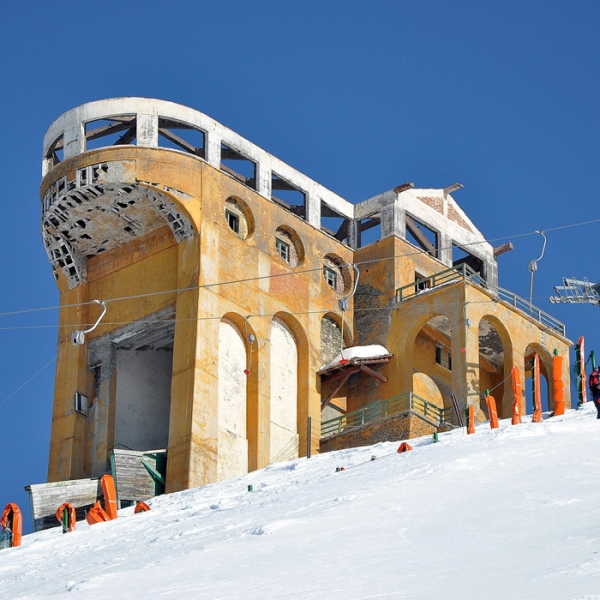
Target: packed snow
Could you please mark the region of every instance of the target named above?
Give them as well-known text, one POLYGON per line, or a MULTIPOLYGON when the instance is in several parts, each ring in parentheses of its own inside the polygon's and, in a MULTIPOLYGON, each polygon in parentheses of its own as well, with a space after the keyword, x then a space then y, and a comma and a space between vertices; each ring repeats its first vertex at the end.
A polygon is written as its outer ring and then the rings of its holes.
POLYGON ((600 421, 591 402, 582 409, 534 423, 512 426, 507 419, 496 431, 482 423, 471 436, 462 429, 440 434, 438 444, 428 437, 409 441, 414 451, 397 454, 398 442, 389 442, 276 464, 239 478, 150 500, 152 511, 135 515, 131 508, 120 511, 118 520, 91 526, 78 522, 76 531, 64 535, 59 528, 25 536, 22 547, 0 551, 0 595, 2 599, 67 597, 75 599, 120 598, 299 599, 364 598, 455 599, 600 599, 600 421))
POLYGON ((389 351, 384 347, 380 345, 368 345, 366 346, 355 346, 346 348, 331 361, 322 367, 320 371, 339 365, 342 360, 350 361, 355 360, 367 360, 390 356, 389 351))

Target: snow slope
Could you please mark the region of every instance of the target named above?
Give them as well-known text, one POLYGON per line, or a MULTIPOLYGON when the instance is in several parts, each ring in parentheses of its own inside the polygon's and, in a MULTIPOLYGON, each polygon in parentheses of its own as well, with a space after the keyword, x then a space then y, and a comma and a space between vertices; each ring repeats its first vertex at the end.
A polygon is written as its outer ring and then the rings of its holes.
POLYGON ((0 597, 4 600, 15 598, 233 598, 240 599, 337 598, 600 599, 600 422, 591 403, 580 410, 536 424, 513 426, 506 420, 494 432, 484 423, 469 437, 461 429, 441 435, 437 445, 428 438, 410 441, 415 451, 397 454, 398 443, 386 443, 277 464, 240 478, 151 500, 152 512, 134 515, 131 508, 121 511, 117 521, 89 526, 80 522, 75 532, 63 535, 59 528, 25 536, 22 547, 0 551, 0 597))

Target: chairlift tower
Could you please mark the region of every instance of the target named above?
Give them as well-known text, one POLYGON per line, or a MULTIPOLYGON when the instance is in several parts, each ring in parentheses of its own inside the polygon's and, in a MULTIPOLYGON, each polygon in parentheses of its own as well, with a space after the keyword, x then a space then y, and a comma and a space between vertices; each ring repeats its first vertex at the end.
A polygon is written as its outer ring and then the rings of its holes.
POLYGON ((586 303, 598 306, 600 303, 600 283, 592 283, 586 277, 581 280, 573 278, 563 278, 563 285, 554 288, 557 295, 549 298, 551 303, 581 304, 586 303))

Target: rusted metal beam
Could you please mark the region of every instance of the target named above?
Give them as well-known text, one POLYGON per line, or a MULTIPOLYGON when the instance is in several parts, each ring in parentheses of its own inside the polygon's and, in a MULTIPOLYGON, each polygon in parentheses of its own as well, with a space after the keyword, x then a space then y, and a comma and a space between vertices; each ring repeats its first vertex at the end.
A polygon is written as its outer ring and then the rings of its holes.
POLYGON ((334 237, 340 241, 342 241, 346 238, 348 237, 349 225, 349 220, 345 219, 334 236, 334 237))
POLYGON ((510 251, 514 249, 512 242, 507 242, 505 243, 500 245, 493 248, 494 256, 496 257, 506 252, 510 251))
POLYGON ((432 256, 437 257, 437 249, 422 232, 419 226, 413 218, 406 214, 406 226, 419 244, 422 248, 424 250, 430 253, 432 256))
POLYGON ((131 143, 135 139, 136 135, 136 127, 134 126, 121 136, 113 145, 127 145, 131 143))
POLYGON ((170 141, 177 145, 184 150, 190 153, 195 155, 204 157, 204 148, 200 147, 196 147, 192 144, 165 128, 159 128, 159 133, 164 137, 170 141))

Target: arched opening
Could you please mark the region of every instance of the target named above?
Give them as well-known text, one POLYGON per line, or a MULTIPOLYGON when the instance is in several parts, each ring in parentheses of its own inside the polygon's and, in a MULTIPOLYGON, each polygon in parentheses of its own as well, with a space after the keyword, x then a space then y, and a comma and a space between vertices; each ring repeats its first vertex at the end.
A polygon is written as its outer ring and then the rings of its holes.
POLYGON ((505 349, 500 330, 504 335, 504 330, 494 318, 484 317, 479 322, 478 332, 479 354, 479 374, 480 408, 485 415, 489 418, 485 396, 485 390, 490 390, 490 395, 495 398, 499 418, 507 418, 511 416, 512 406, 511 402, 505 402, 505 388, 508 382, 509 387, 511 383, 504 380, 510 374, 505 365, 505 349))
POLYGON ((217 481, 248 473, 248 447, 246 419, 247 411, 247 377, 244 371, 247 366, 246 344, 240 330, 231 320, 224 318, 219 325, 218 348, 218 428, 217 445, 218 449, 217 470, 217 481))
POLYGON ((554 409, 554 404, 551 398, 549 382, 551 378, 552 369, 551 356, 543 347, 537 344, 530 344, 525 351, 524 360, 524 371, 525 375, 523 387, 526 401, 525 414, 533 414, 533 375, 532 360, 535 353, 539 355, 540 377, 540 390, 543 412, 554 409))
POLYGON ((414 340, 412 353, 413 367, 412 385, 414 393, 441 408, 452 406, 451 400, 452 382, 452 331, 449 319, 442 315, 431 316, 419 331, 414 340))
POLYGON ((283 320, 276 318, 272 319, 270 333, 270 462, 288 460, 299 456, 298 419, 298 348, 295 336, 283 320))
POLYGON ((413 373, 413 392, 418 396, 430 403, 440 408, 444 408, 444 402, 442 394, 436 382, 429 376, 423 373, 413 373))

